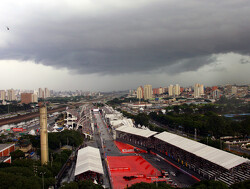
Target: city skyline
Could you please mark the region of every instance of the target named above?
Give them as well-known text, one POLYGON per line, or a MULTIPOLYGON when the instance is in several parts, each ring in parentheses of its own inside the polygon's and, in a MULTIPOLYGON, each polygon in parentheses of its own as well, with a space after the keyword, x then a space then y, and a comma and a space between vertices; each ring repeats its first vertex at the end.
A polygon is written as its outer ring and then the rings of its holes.
POLYGON ((178 83, 182 86, 191 86, 195 83, 202 83, 206 86, 229 84, 250 84, 249 72, 250 68, 250 40, 249 36, 250 30, 250 2, 227 0, 223 0, 218 3, 214 1, 180 1, 165 0, 151 1, 141 0, 137 2, 132 1, 108 0, 98 3, 94 1, 72 2, 67 0, 58 2, 52 1, 37 1, 25 0, 18 2, 10 0, 1 4, 0 13, 0 63, 2 72, 0 78, 2 82, 0 88, 5 89, 12 88, 33 89, 39 86, 57 90, 66 90, 105 91, 133 89, 148 83, 154 86, 166 86, 172 83, 178 83))

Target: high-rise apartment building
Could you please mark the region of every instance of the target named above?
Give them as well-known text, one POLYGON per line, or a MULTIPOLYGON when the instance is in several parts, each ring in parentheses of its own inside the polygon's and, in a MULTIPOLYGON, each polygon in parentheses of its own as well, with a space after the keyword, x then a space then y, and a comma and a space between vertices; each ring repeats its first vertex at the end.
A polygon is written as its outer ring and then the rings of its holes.
POLYGON ((21 93, 21 103, 24 104, 28 104, 33 102, 32 97, 32 93, 21 93))
POLYGON ((38 102, 38 97, 37 93, 33 93, 32 96, 32 101, 36 103, 38 102))
POLYGON ((144 96, 144 94, 143 87, 141 86, 137 88, 137 97, 138 99, 142 99, 144 96))
POLYGON ((200 84, 196 83, 194 86, 194 98, 199 98, 200 96, 200 84))
POLYGON ((45 87, 44 94, 44 98, 49 98, 50 96, 50 92, 47 87, 46 89, 45 87))
POLYGON ((219 89, 215 89, 212 93, 213 97, 213 99, 219 99, 221 95, 221 91, 219 89))
POLYGON ((2 101, 6 99, 6 91, 4 90, 0 90, 0 100, 2 100, 2 101))
POLYGON ((202 94, 203 96, 204 94, 204 85, 202 84, 198 84, 197 82, 194 86, 194 98, 200 98, 202 94))
POLYGON ((180 94, 180 88, 179 84, 176 84, 173 88, 173 93, 175 96, 179 96, 180 94))
POLYGON ((163 94, 164 92, 164 90, 161 86, 159 89, 159 94, 163 94))
POLYGON ((16 99, 15 90, 11 89, 7 90, 7 96, 8 94, 7 100, 10 101, 15 101, 16 99))
POLYGON ((231 90, 231 94, 234 95, 238 94, 237 93, 237 87, 236 86, 232 86, 231 90))
POLYGON ((168 88, 168 92, 169 96, 173 96, 173 85, 170 85, 168 88))
POLYGON ((200 89, 199 87, 200 95, 204 95, 204 85, 202 84, 200 84, 200 89))
POLYGON ((39 88, 38 93, 38 97, 40 98, 44 98, 44 92, 42 88, 39 88))
POLYGON ((29 93, 21 93, 21 103, 23 104, 27 104, 35 102, 38 102, 37 94, 29 93))
POLYGON ((152 85, 144 85, 144 98, 145 100, 153 98, 152 97, 152 85))

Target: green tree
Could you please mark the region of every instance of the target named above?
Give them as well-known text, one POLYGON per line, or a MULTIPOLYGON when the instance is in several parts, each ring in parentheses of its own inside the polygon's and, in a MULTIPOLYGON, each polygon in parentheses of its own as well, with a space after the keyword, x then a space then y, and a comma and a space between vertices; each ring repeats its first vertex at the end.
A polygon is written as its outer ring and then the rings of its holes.
POLYGON ((12 161, 16 159, 24 158, 25 157, 25 153, 24 152, 20 150, 16 150, 16 151, 10 153, 12 160, 12 161))
POLYGON ((231 189, 249 189, 250 187, 250 180, 247 180, 245 181, 231 185, 230 188, 231 189))
POLYGON ((188 188, 193 189, 228 189, 228 186, 225 184, 219 181, 215 181, 211 180, 210 181, 206 180, 207 181, 202 181, 197 183, 190 187, 188 188))
POLYGON ((140 182, 142 183, 138 183, 131 185, 133 186, 128 187, 128 189, 143 189, 141 188, 146 189, 172 189, 174 188, 169 185, 165 183, 150 183, 140 182))

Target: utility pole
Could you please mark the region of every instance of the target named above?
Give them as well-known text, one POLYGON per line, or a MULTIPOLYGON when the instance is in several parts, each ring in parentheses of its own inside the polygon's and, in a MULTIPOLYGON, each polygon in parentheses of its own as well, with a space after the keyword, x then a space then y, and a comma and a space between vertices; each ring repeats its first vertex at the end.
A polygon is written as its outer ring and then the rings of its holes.
POLYGON ((51 155, 51 166, 52 168, 53 157, 52 152, 51 155))
POLYGON ((46 174, 46 172, 40 172, 40 173, 42 176, 43 189, 44 189, 44 174, 46 174))
POLYGON ((222 151, 222 145, 221 136, 220 139, 220 148, 222 151))
POLYGON ((197 139, 197 129, 195 127, 195 135, 194 138, 196 142, 197 139))

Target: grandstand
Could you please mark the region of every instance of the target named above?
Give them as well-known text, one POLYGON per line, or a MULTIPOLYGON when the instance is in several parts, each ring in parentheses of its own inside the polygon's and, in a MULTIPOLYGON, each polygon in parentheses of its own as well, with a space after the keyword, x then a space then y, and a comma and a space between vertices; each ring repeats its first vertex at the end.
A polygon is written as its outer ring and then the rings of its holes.
POLYGON ((222 181, 228 185, 231 185, 235 183, 250 179, 250 162, 249 160, 222 150, 220 150, 181 136, 167 132, 158 133, 153 131, 130 127, 123 126, 116 129, 116 135, 117 139, 143 147, 156 152, 163 157, 170 158, 177 162, 180 167, 185 167, 197 173, 205 179, 222 181))

